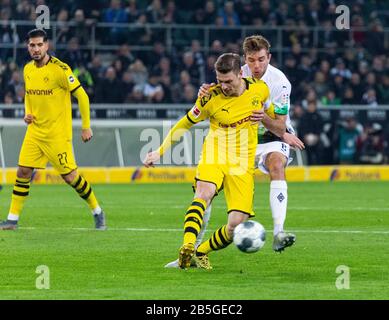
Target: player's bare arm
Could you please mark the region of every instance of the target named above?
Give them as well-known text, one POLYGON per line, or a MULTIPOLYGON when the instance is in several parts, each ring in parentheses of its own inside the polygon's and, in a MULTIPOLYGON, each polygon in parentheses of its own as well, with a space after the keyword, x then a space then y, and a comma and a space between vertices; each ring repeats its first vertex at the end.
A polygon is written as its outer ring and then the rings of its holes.
POLYGON ((286 132, 285 133, 281 138, 284 142, 290 145, 290 147, 299 149, 300 150, 306 149, 304 144, 296 135, 286 132))
POLYGON ((263 125, 270 131, 279 137, 281 137, 285 134, 286 130, 286 122, 287 116, 285 115, 280 115, 276 114, 274 119, 270 118, 265 112, 264 118, 262 121, 263 125))
POLYGON ((276 119, 273 119, 267 116, 263 109, 253 112, 252 122, 261 121, 267 129, 281 138, 285 143, 289 144, 292 148, 296 148, 302 151, 305 147, 304 143, 295 135, 287 132, 285 127, 285 131, 281 136, 282 129, 285 124, 286 116, 282 115, 276 115, 276 119))
POLYGON ((286 132, 286 116, 284 115, 277 115, 276 113, 276 118, 274 119, 270 118, 265 112, 264 109, 254 110, 250 120, 254 123, 258 122, 262 122, 265 127, 274 134, 278 136, 279 137, 283 137, 283 136, 286 132))
MULTIPOLYGON (((153 167, 156 161, 157 162, 167 149, 168 149, 176 142, 180 139, 185 132, 191 128, 194 123, 190 121, 188 115, 181 118, 173 127, 169 132, 162 143, 160 147, 155 151, 149 152, 146 157, 143 163, 146 168, 153 167)), ((195 105, 192 109, 197 109, 195 105)))

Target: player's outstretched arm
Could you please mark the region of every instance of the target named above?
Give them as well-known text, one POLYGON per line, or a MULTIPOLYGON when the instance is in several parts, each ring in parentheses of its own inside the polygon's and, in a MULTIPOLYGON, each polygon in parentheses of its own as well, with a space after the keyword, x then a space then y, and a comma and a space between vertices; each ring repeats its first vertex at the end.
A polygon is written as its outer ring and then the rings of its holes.
POLYGON ((167 150, 176 142, 180 139, 183 134, 192 127, 194 123, 189 120, 187 116, 184 116, 177 122, 169 132, 160 147, 155 151, 149 152, 146 157, 143 163, 145 167, 153 167, 155 162, 157 162, 164 153, 167 150))
POLYGON ((90 127, 90 109, 89 98, 87 94, 83 88, 79 86, 79 88, 75 90, 72 94, 77 99, 82 121, 82 130, 81 137, 83 142, 87 142, 90 141, 93 136, 93 133, 91 128, 90 127))

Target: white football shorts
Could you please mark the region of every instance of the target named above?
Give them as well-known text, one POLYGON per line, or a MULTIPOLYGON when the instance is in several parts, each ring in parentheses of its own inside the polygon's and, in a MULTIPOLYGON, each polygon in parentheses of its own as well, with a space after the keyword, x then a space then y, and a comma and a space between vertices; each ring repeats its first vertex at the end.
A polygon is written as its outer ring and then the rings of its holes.
POLYGON ((255 155, 256 163, 256 167, 266 174, 269 174, 269 172, 265 165, 266 158, 268 154, 275 152, 281 153, 282 154, 286 157, 287 161, 287 165, 294 159, 290 157, 290 146, 287 144, 283 142, 279 141, 274 141, 272 142, 265 143, 261 144, 258 144, 256 150, 256 157, 255 155))

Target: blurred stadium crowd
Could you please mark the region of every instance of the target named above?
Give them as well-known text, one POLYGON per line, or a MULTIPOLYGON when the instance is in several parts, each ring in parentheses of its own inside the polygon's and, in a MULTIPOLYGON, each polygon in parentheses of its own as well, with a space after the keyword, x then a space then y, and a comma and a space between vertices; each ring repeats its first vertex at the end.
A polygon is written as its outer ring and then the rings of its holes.
MULTIPOLYGON (((293 27, 282 31, 282 45, 285 54, 282 61, 277 61, 277 56, 273 53, 272 64, 281 69, 292 83, 292 115, 301 135, 311 137, 306 140, 309 164, 319 164, 324 153, 328 152, 322 136, 324 124, 316 110, 318 105, 333 105, 356 104, 377 108, 381 105, 389 105, 389 45, 388 32, 384 33, 384 27, 389 25, 389 1, 360 0, 349 1, 321 0, 302 1, 236 0, 232 1, 212 0, 173 1, 153 0, 69 0, 65 2, 58 0, 0 0, 0 44, 22 43, 30 26, 18 27, 16 34, 11 27, 12 20, 36 21, 35 7, 41 4, 47 5, 50 9, 51 20, 60 22, 55 38, 55 43, 64 47, 60 50, 52 47, 52 53, 71 66, 88 93, 93 103, 182 103, 191 105, 196 98, 198 87, 202 82, 215 82, 213 67, 216 57, 223 52, 240 52, 242 40, 239 29, 222 29, 231 26, 255 26, 255 33, 265 35, 272 42, 271 33, 260 32, 262 27, 293 27), (204 52, 202 38, 195 30, 185 29, 173 35, 182 39, 183 45, 168 50, 165 40, 159 29, 149 28, 150 24, 213 25, 221 28, 211 31, 209 51, 204 52), (91 42, 90 26, 102 22, 123 24, 124 28, 114 27, 101 29, 95 36, 97 44, 112 45, 115 50, 93 53, 80 47, 91 42), (349 32, 338 32, 333 30, 337 16, 335 9, 338 4, 348 5, 351 13, 351 28, 349 32), (315 47, 312 33, 307 30, 311 27, 321 27, 315 47), (150 47, 150 50, 132 50, 140 46, 150 47)), ((371 126, 361 127, 351 118, 342 124, 342 130, 326 130, 331 142, 335 136, 341 142, 343 129, 347 131, 344 135, 357 136, 353 152, 346 150, 342 158, 341 148, 332 151, 332 159, 322 160, 326 163, 376 161, 361 159, 357 152, 370 148, 382 150, 382 159, 378 163, 385 161, 383 129, 371 126), (380 138, 370 139, 373 133, 380 138)), ((24 95, 22 69, 28 57, 20 53, 15 61, 12 57, 12 48, 3 48, 0 54, 0 104, 22 103, 24 95)))

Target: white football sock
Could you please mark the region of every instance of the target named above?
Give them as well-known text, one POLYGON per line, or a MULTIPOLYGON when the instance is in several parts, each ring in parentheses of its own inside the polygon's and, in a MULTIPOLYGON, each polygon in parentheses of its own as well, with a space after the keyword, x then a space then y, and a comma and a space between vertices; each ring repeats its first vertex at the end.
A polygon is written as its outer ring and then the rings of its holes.
POLYGON ((286 181, 282 180, 272 180, 270 186, 270 205, 272 213, 274 228, 273 234, 275 235, 281 231, 283 231, 284 223, 286 218, 287 202, 287 185, 286 181))
POLYGON ((19 215, 13 214, 14 213, 9 213, 7 219, 11 221, 18 221, 19 219, 19 215))
POLYGON ((209 205, 204 212, 203 219, 203 223, 200 231, 197 237, 195 244, 195 248, 197 248, 202 242, 202 240, 206 231, 206 229, 208 225, 211 213, 211 204, 209 204, 209 205))
POLYGON ((92 214, 93 212, 93 215, 97 215, 101 214, 102 210, 101 207, 97 206, 94 210, 93 208, 92 214))

